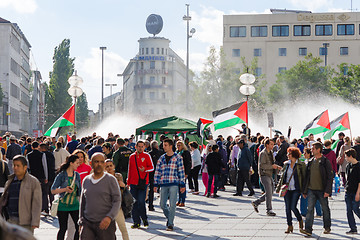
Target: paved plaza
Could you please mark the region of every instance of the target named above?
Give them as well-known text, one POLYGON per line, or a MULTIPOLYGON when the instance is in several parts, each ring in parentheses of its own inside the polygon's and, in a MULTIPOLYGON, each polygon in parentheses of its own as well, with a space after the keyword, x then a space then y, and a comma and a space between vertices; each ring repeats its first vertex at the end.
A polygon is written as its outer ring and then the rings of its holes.
MULTIPOLYGON (((165 230, 166 220, 159 206, 159 197, 155 202, 155 212, 148 212, 150 225, 148 229, 131 229, 132 219, 127 219, 126 223, 131 240, 143 240, 150 239, 154 240, 167 239, 202 239, 206 240, 219 239, 250 239, 254 240, 261 239, 267 240, 274 239, 302 239, 306 238, 319 239, 360 239, 360 235, 346 235, 345 232, 349 230, 346 217, 343 188, 342 192, 329 201, 330 205, 332 221, 331 234, 323 235, 322 219, 315 218, 314 223, 314 229, 312 237, 306 237, 299 233, 298 224, 296 220, 293 221, 294 229, 294 233, 290 234, 283 233, 287 227, 285 213, 285 207, 283 199, 274 194, 273 201, 273 208, 278 216, 272 217, 266 216, 265 203, 259 206, 259 214, 254 211, 251 203, 260 193, 259 189, 256 190, 256 195, 251 197, 247 197, 248 191, 244 191, 244 196, 240 197, 235 197, 231 195, 235 193, 235 187, 231 186, 227 186, 225 192, 219 192, 220 198, 207 198, 202 196, 204 190, 202 188, 202 194, 198 195, 187 194, 186 207, 176 209, 175 226, 173 233, 165 230)), ((40 240, 56 239, 56 235, 58 230, 58 222, 56 218, 48 217, 42 217, 40 228, 35 230, 35 237, 40 240)), ((120 231, 118 229, 116 233, 118 239, 122 239, 120 231)), ((356 222, 360 223, 360 219, 356 218, 356 222)))

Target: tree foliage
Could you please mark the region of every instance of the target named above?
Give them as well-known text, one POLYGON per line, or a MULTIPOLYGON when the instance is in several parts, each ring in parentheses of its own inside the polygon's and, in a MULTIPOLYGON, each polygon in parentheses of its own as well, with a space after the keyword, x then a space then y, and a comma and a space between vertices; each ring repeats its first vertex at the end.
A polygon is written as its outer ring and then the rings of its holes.
POLYGON ((64 39, 59 46, 55 47, 53 59, 53 70, 50 74, 50 79, 48 91, 48 95, 45 103, 46 103, 45 112, 46 110, 46 124, 45 129, 49 128, 72 104, 72 100, 67 91, 70 86, 67 80, 72 74, 74 70, 74 58, 70 58, 70 39, 64 39))
POLYGON ((3 98, 4 96, 1 84, 0 85, 0 105, 4 104, 3 103, 3 98))
POLYGON ((77 98, 76 111, 76 126, 78 130, 80 130, 88 127, 89 122, 88 109, 88 104, 87 100, 86 95, 84 92, 80 97, 77 98))

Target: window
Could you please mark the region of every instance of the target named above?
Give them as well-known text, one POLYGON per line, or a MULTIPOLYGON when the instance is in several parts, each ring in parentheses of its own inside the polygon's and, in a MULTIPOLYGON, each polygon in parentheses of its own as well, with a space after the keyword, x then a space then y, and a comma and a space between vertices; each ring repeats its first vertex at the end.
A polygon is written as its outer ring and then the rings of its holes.
POLYGON ((164 92, 162 92, 162 99, 166 99, 166 93, 164 92))
POLYGON ((260 68, 255 68, 255 76, 259 77, 262 73, 262 69, 260 68))
POLYGON ((348 66, 343 66, 342 69, 343 75, 348 75, 348 66))
POLYGON ((252 26, 251 29, 251 36, 254 37, 267 37, 267 26, 252 26))
POLYGON ((140 62, 140 69, 143 70, 144 68, 144 62, 140 62))
POLYGON ((160 54, 160 50, 161 49, 157 48, 156 54, 160 54))
POLYGON ((166 85, 166 77, 162 77, 162 84, 165 85, 166 85))
POLYGON ((150 61, 150 69, 155 69, 155 61, 150 61))
POLYGON ((165 66, 165 62, 162 62, 162 68, 164 71, 166 64, 165 66))
POLYGON ((310 36, 311 34, 311 29, 310 25, 295 25, 294 28, 294 36, 310 36))
POLYGON ((306 56, 307 54, 307 48, 299 48, 299 56, 306 56))
POLYGON ((316 25, 315 28, 315 32, 316 36, 331 36, 332 34, 332 25, 316 25))
POLYGON ((289 27, 288 25, 284 25, 282 26, 273 26, 272 29, 272 36, 277 37, 285 36, 289 36, 289 27))
POLYGON ((246 37, 246 27, 244 26, 232 26, 234 27, 230 27, 230 37, 246 37))
POLYGON ((232 56, 235 57, 240 57, 240 49, 232 49, 232 56))
POLYGON ((319 55, 322 56, 327 55, 327 48, 321 47, 319 49, 319 55))
POLYGON ((286 71, 286 67, 279 67, 278 70, 279 73, 283 73, 281 72, 286 71))
POLYGON ((354 24, 338 24, 337 27, 337 35, 354 35, 354 24))
POLYGON ((340 55, 348 55, 348 47, 340 47, 340 55))
POLYGON ((255 48, 254 51, 254 56, 258 56, 256 57, 261 56, 262 56, 261 48, 255 48))
POLYGON ((140 85, 143 85, 144 83, 143 77, 140 77, 140 85))
POLYGON ((142 48, 142 55, 144 55, 144 48, 142 48))
POLYGON ((20 90, 15 84, 11 83, 10 88, 11 96, 16 97, 14 98, 19 98, 20 92, 20 90))
POLYGON ((146 55, 150 54, 149 53, 149 49, 147 47, 146 49, 146 55))
POLYGON ((161 48, 161 54, 164 55, 164 48, 161 48))
POLYGON ((168 49, 166 47, 165 51, 165 55, 168 55, 168 49))
POLYGON ((151 92, 149 93, 150 99, 155 99, 155 92, 151 92))
POLYGON ((154 48, 151 48, 151 54, 154 54, 154 48))
POLYGON ((15 60, 11 58, 11 64, 10 62, 11 67, 11 71, 18 76, 20 76, 20 66, 15 60))
POLYGON ((150 83, 151 85, 155 85, 155 77, 154 76, 150 76, 150 83))
POLYGON ((287 49, 285 48, 279 48, 279 56, 286 56, 287 54, 287 49))

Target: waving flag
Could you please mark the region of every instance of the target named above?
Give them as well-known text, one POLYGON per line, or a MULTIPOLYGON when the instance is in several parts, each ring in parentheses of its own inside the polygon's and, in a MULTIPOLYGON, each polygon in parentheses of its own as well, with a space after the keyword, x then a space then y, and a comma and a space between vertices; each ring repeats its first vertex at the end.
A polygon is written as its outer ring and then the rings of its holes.
POLYGON ((307 125, 303 131, 303 135, 300 137, 306 137, 310 134, 314 134, 315 135, 330 130, 330 122, 329 120, 328 109, 320 114, 315 118, 307 125))
POLYGON ((212 112, 213 116, 214 124, 215 131, 219 129, 221 129, 237 125, 237 124, 246 123, 248 122, 248 106, 247 101, 245 102, 238 103, 226 108, 212 112))
POLYGON ((202 118, 199 118, 199 119, 197 123, 197 134, 199 137, 206 138, 204 130, 206 130, 213 122, 213 121, 202 118))
POLYGON ((324 134, 324 139, 329 139, 338 131, 342 131, 350 129, 350 125, 348 111, 337 118, 330 122, 330 130, 325 133, 324 134))
POLYGON ((55 137, 58 132, 62 127, 69 126, 73 126, 75 122, 75 105, 72 105, 56 122, 48 129, 44 135, 44 136, 55 137))

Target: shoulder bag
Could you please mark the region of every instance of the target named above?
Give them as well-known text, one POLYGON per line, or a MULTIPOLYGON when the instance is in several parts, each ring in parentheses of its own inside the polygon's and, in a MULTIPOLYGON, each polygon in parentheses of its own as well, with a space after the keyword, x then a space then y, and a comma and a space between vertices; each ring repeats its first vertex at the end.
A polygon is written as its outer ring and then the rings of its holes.
POLYGON ((139 179, 138 180, 137 188, 141 190, 145 190, 146 188, 146 184, 147 172, 144 179, 141 179, 137 163, 136 152, 135 154, 135 161, 136 167, 138 174, 139 179))
MULTIPOLYGON (((58 209, 59 203, 62 198, 58 197, 60 198, 58 198, 54 200, 53 200, 50 211, 50 215, 53 217, 57 216, 58 209)), ((74 171, 74 177, 70 186, 73 189, 75 189, 75 184, 76 174, 74 171)), ((63 199, 66 196, 67 192, 65 193, 63 199)))
POLYGON ((295 168, 295 164, 294 167, 294 168, 292 173, 288 182, 282 185, 279 192, 279 197, 284 197, 286 194, 288 190, 289 186, 289 184, 296 170, 295 168))

